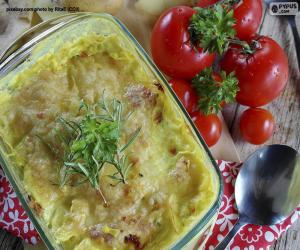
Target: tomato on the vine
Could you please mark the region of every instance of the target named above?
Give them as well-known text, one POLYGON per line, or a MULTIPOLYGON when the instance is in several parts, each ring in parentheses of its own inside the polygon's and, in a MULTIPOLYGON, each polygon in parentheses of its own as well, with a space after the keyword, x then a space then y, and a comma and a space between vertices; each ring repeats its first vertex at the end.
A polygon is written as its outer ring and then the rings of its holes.
MULTIPOLYGON (((234 28, 237 32, 236 36, 242 40, 247 40, 255 35, 261 23, 263 11, 263 6, 261 0, 243 0, 233 6, 234 10, 234 17, 236 21, 234 28)), ((218 0, 200 0, 197 5, 199 7, 205 8, 210 6, 220 1, 218 0)))
POLYGON ((271 113, 268 111, 264 109, 260 108, 250 108, 243 112, 243 113, 240 119, 240 130, 243 138, 247 141, 253 144, 258 145, 262 144, 268 140, 271 136, 273 133, 275 126, 275 122, 273 117, 271 113))
POLYGON ((216 144, 220 138, 221 137, 222 129, 222 124, 218 116, 214 114, 208 115, 207 116, 200 112, 194 112, 191 116, 193 121, 198 129, 203 138, 208 146, 210 147, 216 144))
POLYGON ((190 40, 190 36, 188 28, 190 24, 190 20, 195 12, 192 8, 185 6, 177 6, 179 7, 174 7, 164 12, 157 21, 152 32, 151 41, 151 50, 154 61, 161 71, 168 75, 175 78, 186 79, 190 79, 205 68, 211 66, 216 56, 207 52, 204 52, 202 48, 194 48, 190 40))
POLYGON ((188 112, 189 113, 191 113, 195 111, 197 107, 197 100, 198 100, 197 96, 195 92, 189 83, 183 80, 177 79, 171 79, 169 82, 171 86, 182 103, 188 112))
POLYGON ((222 69, 229 73, 234 71, 239 83, 239 91, 236 98, 238 103, 245 105, 245 106, 256 107, 262 106, 270 102, 280 95, 287 83, 288 77, 288 60, 286 55, 282 48, 278 44, 278 43, 269 37, 261 36, 252 41, 249 48, 252 52, 246 51, 239 45, 232 45, 225 54, 220 65, 222 69))

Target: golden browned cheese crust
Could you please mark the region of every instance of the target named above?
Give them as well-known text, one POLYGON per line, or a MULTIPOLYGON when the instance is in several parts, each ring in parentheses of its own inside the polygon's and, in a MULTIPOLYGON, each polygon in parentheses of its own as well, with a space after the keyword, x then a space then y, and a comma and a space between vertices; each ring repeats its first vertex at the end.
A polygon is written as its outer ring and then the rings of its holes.
POLYGON ((211 170, 205 165, 203 152, 191 134, 181 114, 166 92, 136 54, 121 43, 116 35, 106 36, 91 34, 63 46, 59 52, 47 54, 36 63, 16 74, 0 81, 0 86, 9 83, 10 89, 1 89, 0 133, 13 151, 12 157, 26 189, 32 200, 32 205, 59 243, 66 249, 161 249, 168 248, 185 234, 211 206, 216 196, 216 189, 211 170), (37 136, 41 136, 55 145, 59 143, 55 138, 56 119, 59 115, 72 121, 81 118, 78 110, 81 99, 91 105, 99 101, 104 90, 107 97, 120 99, 124 104, 125 111, 134 110, 125 127, 122 142, 126 140, 137 128, 142 127, 141 132, 134 144, 127 150, 132 166, 126 184, 115 185, 108 175, 113 173, 112 166, 106 166, 101 173, 101 188, 109 203, 108 207, 104 206, 102 199, 88 183, 77 186, 66 185, 62 188, 58 186, 57 168, 61 163, 41 142, 37 136))

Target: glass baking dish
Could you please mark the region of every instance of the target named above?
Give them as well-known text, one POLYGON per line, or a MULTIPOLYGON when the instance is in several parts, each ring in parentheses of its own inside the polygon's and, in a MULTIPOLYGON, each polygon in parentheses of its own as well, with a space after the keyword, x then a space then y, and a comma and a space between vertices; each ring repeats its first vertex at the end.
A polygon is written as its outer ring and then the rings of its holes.
MULTIPOLYGON (((102 34, 108 34, 115 33, 122 37, 129 47, 136 51, 144 68, 151 71, 163 88, 178 110, 184 117, 185 122, 189 127, 195 140, 204 153, 204 161, 213 174, 214 182, 217 194, 209 210, 196 222, 191 230, 182 237, 176 240, 170 247, 172 249, 193 249, 196 247, 203 247, 216 219, 220 205, 223 185, 221 176, 218 168, 207 146, 191 120, 188 114, 162 74, 160 72, 147 54, 127 29, 119 20, 112 16, 107 14, 83 13, 76 13, 63 16, 44 22, 32 28, 19 37, 2 55, 0 61, 0 80, 6 76, 12 71, 17 72, 21 69, 25 61, 35 61, 49 51, 57 49, 64 43, 73 39, 81 33, 90 32, 94 32, 102 34), (43 46, 36 52, 32 55, 32 51, 39 45, 42 40, 44 42, 43 46), (111 25, 106 26, 101 22, 96 26, 97 20, 104 20, 111 25), (75 31, 66 34, 70 29, 75 31), (61 41, 56 40, 59 36, 61 41)), ((0 162, 20 201, 48 249, 64 249, 54 239, 49 229, 44 225, 43 221, 29 205, 30 201, 23 184, 17 173, 12 166, 13 164, 9 158, 9 150, 3 138, 0 135, 0 162)))

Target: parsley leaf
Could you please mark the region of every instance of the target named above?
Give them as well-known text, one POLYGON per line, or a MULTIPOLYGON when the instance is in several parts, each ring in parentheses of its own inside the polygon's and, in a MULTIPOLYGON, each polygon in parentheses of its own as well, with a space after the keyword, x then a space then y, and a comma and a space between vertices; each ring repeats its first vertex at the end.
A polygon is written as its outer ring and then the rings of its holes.
POLYGON ((191 41, 195 47, 201 47, 205 51, 212 53, 217 53, 221 56, 228 47, 231 39, 235 38, 236 32, 233 27, 235 23, 234 15, 233 9, 228 8, 223 6, 222 3, 218 3, 209 8, 203 8, 195 7, 196 13, 192 17, 190 21, 189 29, 190 37, 191 41))
POLYGON ((207 115, 214 113, 218 113, 221 109, 223 103, 231 103, 235 102, 235 98, 238 91, 239 90, 238 85, 238 81, 233 71, 226 76, 226 72, 222 71, 220 72, 221 82, 216 81, 214 77, 212 68, 206 68, 192 79, 192 84, 196 91, 199 97, 198 107, 200 111, 207 115))

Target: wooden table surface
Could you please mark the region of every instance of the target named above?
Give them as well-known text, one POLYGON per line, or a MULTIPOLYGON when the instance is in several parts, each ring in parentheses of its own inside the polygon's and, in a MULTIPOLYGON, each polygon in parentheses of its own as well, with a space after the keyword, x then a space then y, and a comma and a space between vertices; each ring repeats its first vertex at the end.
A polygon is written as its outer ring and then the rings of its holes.
MULTIPOLYGON (((265 144, 286 144, 300 151, 300 74, 297 62, 296 53, 292 32, 285 17, 271 16, 266 10, 261 28, 260 34, 269 36, 276 40, 284 49, 289 59, 289 78, 287 87, 281 96, 270 104, 264 107, 267 109, 273 114, 276 121, 276 129, 272 138, 265 144)), ((234 141, 238 152, 242 161, 249 155, 261 146, 254 146, 243 141, 239 129, 239 118, 241 114, 246 108, 240 105, 231 105, 224 108, 223 115, 224 117, 234 141)), ((300 250, 300 220, 298 220, 274 245, 271 249, 282 250, 300 250)), ((296 19, 299 32, 300 32, 300 15, 296 19)))
MULTIPOLYGON (((292 33, 285 18, 272 16, 269 15, 268 11, 265 11, 263 23, 260 32, 261 34, 270 36, 278 42, 284 49, 288 55, 290 68, 289 81, 287 87, 280 98, 265 107, 272 112, 276 120, 276 130, 271 140, 266 143, 269 144, 273 144, 277 143, 289 145, 300 151, 300 74, 298 68, 292 33)), ((243 160, 258 147, 245 143, 242 139, 238 128, 239 124, 239 117, 245 107, 238 105, 231 105, 226 107, 223 112, 224 117, 241 158, 243 160)), ((274 245, 271 249, 282 250, 300 250, 300 220, 297 221, 274 245)), ((0 250, 16 250, 23 249, 22 241, 14 237, 0 229, 0 250)), ((300 18, 297 18, 298 26, 300 30, 300 18)))

